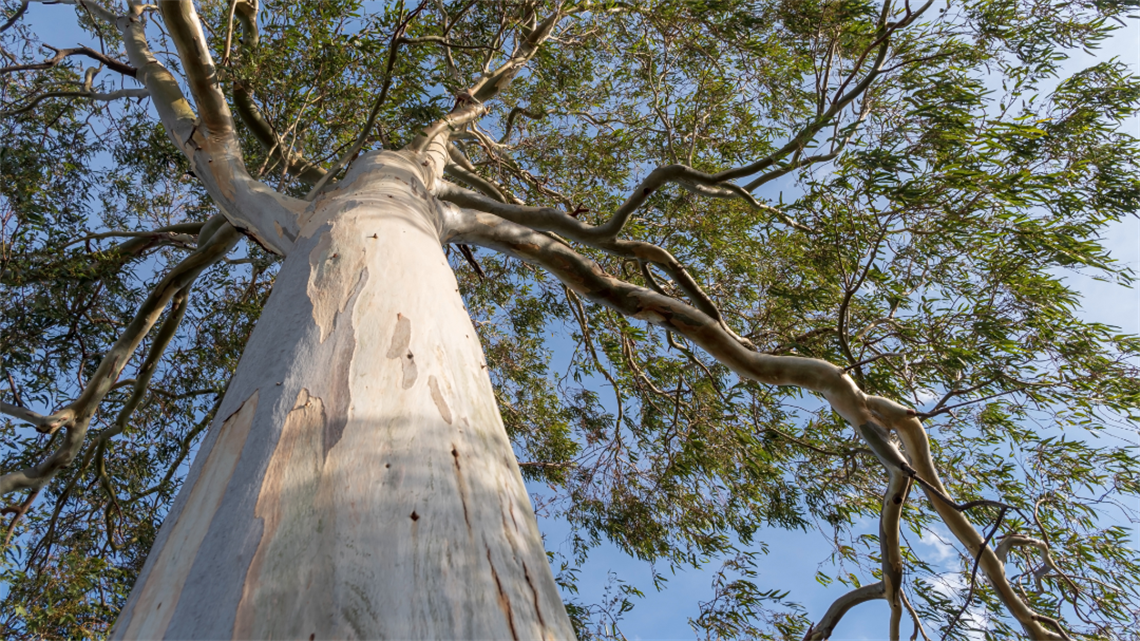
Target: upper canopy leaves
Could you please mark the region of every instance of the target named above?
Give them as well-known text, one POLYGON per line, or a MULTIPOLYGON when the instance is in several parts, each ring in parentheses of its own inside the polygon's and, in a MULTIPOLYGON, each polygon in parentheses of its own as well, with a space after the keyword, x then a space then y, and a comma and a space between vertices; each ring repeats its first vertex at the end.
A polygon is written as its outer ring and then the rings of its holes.
MULTIPOLYGON (((1056 619, 1073 635, 1115 637, 1137 616, 1140 563, 1122 527, 1139 488, 1137 453, 1118 438, 1138 417, 1140 339, 1086 319, 1065 274, 1077 271, 1130 284, 1134 273, 1103 249, 1104 230, 1140 209, 1139 148, 1120 125, 1140 107, 1140 81, 1120 61, 1106 61, 1059 79, 1067 51, 1101 43, 1135 4, 989 1, 902 7, 857 1, 743 1, 566 2, 558 28, 478 121, 450 134, 458 153, 449 178, 505 201, 559 208, 588 224, 603 225, 653 169, 681 163, 707 175, 733 171, 758 203, 698 183, 665 185, 648 193, 620 236, 669 250, 719 309, 727 326, 764 353, 810 355, 845 367, 867 393, 906 401, 931 422, 933 456, 950 495, 960 501, 994 497, 1023 511, 1005 516, 1002 532, 1048 537, 1054 569, 1034 547, 1012 547, 1007 573, 1035 611, 1056 619)), ((709 637, 802 638, 812 621, 762 568, 764 527, 818 529, 833 540, 840 570, 820 573, 820 581, 872 582, 881 561, 877 535, 865 525, 882 511, 883 473, 861 438, 814 396, 746 381, 684 339, 577 296, 543 270, 496 254, 474 253, 484 279, 454 250, 453 263, 485 346, 504 417, 527 476, 550 487, 544 510, 572 525, 574 548, 561 576, 569 588, 588 551, 604 539, 639 558, 676 568, 728 561, 694 624, 709 637)), ((95 233, 202 223, 216 211, 182 151, 160 130, 146 101, 107 102, 92 95, 138 85, 108 68, 85 80, 90 59, 72 55, 45 69, 15 69, 51 58, 51 31, 40 26, 71 9, 35 6, 2 37, 0 185, 0 364, 6 401, 51 411, 75 397, 154 285, 198 243, 199 225, 148 236, 92 238, 95 233)), ((391 81, 364 149, 401 148, 454 109, 485 70, 500 66, 554 9, 547 3, 433 2, 418 6, 342 0, 200 2, 199 11, 250 175, 298 199, 355 143, 384 83, 391 81)), ((264 300, 275 266, 267 252, 248 242, 239 258, 207 269, 188 295, 187 312, 125 431, 108 440, 132 387, 115 388, 103 399, 81 456, 29 504, 4 552, 3 635, 67 638, 105 632, 123 600, 264 300)), ((965 595, 946 598, 947 571, 971 568, 939 566, 911 539, 905 546, 907 593, 929 629, 948 626, 965 595)), ((579 251, 627 282, 692 299, 662 266, 579 243, 579 251)), ((54 438, 5 423, 0 471, 35 465, 54 438)), ((927 537, 944 533, 930 502, 915 499, 902 508, 907 531, 927 537)), ((621 614, 624 596, 594 607, 570 603, 584 634, 604 634, 605 616, 621 614)), ((93 49, 125 62, 120 36, 78 8, 93 49)), ((990 586, 979 584, 974 599, 995 636, 1015 635, 990 586)), ((189 91, 156 14, 144 14, 152 50, 189 91)), ((982 507, 978 521, 993 523, 998 510, 982 507)))

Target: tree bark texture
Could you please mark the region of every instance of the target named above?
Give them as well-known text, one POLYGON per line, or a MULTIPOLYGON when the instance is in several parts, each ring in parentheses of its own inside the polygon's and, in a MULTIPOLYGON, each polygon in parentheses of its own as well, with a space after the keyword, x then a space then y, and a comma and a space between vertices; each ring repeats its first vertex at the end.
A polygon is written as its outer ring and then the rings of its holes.
POLYGON ((573 632, 548 564, 530 502, 497 408, 481 348, 440 243, 439 206, 424 184, 429 171, 406 154, 385 152, 360 158, 338 188, 312 202, 215 420, 111 636, 116 639, 347 639, 570 639, 573 632))

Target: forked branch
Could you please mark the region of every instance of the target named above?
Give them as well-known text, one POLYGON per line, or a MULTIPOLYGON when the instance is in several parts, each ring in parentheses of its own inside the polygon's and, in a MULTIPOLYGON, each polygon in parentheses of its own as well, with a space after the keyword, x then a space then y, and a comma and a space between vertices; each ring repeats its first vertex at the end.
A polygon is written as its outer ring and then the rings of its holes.
POLYGON ((108 351, 78 397, 64 408, 48 417, 27 416, 42 431, 64 430, 65 434, 59 447, 38 465, 0 476, 0 496, 20 489, 39 489, 61 470, 70 465, 82 448, 90 422, 103 398, 115 385, 121 372, 135 351, 160 317, 165 307, 178 292, 185 290, 204 269, 223 258, 240 238, 235 229, 223 220, 217 220, 216 224, 202 232, 198 249, 184 259, 161 280, 140 307, 117 341, 108 351))
MULTIPOLYGON (((286 171, 308 185, 315 185, 327 173, 325 169, 306 159, 303 155, 286 149, 280 137, 264 116, 254 101, 251 88, 245 80, 234 80, 233 85, 233 99, 239 117, 269 155, 286 163, 286 171)), ((258 3, 254 0, 236 0, 232 8, 242 28, 240 42, 243 63, 247 54, 256 49, 259 38, 257 23, 258 3)), ((228 55, 229 47, 225 49, 228 55)))
POLYGON ((136 69, 136 77, 147 89, 162 123, 171 139, 188 158, 196 175, 232 224, 272 252, 283 255, 290 248, 298 230, 298 216, 304 204, 279 194, 251 177, 244 165, 224 97, 217 85, 217 78, 205 39, 191 0, 166 0, 160 7, 179 52, 188 82, 202 110, 201 121, 183 94, 178 81, 155 57, 150 49, 141 16, 147 5, 131 5, 127 15, 116 16, 96 3, 85 0, 59 0, 64 4, 80 5, 90 12, 94 18, 113 26, 121 33, 131 66, 136 69))
POLYGON ((68 57, 75 55, 82 55, 97 61, 108 68, 119 73, 132 77, 136 76, 137 70, 129 65, 108 56, 87 46, 59 49, 46 45, 45 46, 56 53, 53 57, 39 63, 12 65, 0 68, 0 74, 12 73, 21 71, 36 70, 44 70, 57 66, 68 57))

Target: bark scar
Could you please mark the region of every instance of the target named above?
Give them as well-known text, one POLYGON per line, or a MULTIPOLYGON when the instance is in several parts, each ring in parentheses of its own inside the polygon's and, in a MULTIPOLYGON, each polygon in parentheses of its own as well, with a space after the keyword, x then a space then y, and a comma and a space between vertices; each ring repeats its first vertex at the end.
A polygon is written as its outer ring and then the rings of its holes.
POLYGON ((429 378, 429 385, 431 397, 444 421, 449 425, 454 421, 450 410, 441 392, 438 380, 433 374, 429 378))
POLYGON ((499 604, 507 619, 511 632, 512 639, 519 641, 519 639, 513 619, 511 606, 509 598, 504 590, 498 574, 493 564, 491 551, 489 546, 486 546, 486 553, 492 576, 497 588, 499 604))
POLYGON ((350 301, 367 279, 367 271, 364 267, 365 256, 360 239, 348 236, 350 225, 334 224, 331 229, 323 234, 309 254, 310 273, 307 286, 307 294, 313 306, 312 316, 320 331, 320 343, 324 342, 332 332, 337 315, 344 313, 350 301))
POLYGON ((418 370, 414 359, 414 355, 409 348, 411 337, 411 321, 398 312, 396 326, 389 349, 386 355, 389 359, 400 358, 403 375, 401 386, 404 390, 413 386, 418 375, 418 370))
POLYGON ((522 562, 522 566, 524 571, 524 577, 528 586, 532 592, 534 603, 535 612, 538 619, 539 624, 541 628, 545 629, 546 625, 540 609, 540 601, 538 591, 534 585, 525 562, 522 562))

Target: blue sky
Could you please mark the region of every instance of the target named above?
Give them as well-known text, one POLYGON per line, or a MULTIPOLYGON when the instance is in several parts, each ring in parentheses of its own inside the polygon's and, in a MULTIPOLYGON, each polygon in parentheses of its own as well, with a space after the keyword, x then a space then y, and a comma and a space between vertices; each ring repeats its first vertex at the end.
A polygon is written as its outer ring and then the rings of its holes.
MULTIPOLYGON (((624 618, 620 628, 631 639, 693 639, 687 620, 698 614, 698 602, 710 598, 712 575, 718 564, 714 562, 707 571, 688 570, 671 576, 666 591, 654 592, 649 565, 630 558, 609 544, 595 550, 580 576, 580 598, 587 603, 599 599, 611 571, 647 593, 624 618)), ((821 534, 767 530, 756 537, 768 543, 772 552, 761 560, 760 588, 779 588, 792 591, 788 599, 802 605, 814 619, 819 617, 846 588, 838 583, 827 589, 814 581, 815 572, 831 553, 831 546, 821 534)), ((1129 333, 1140 333, 1140 292, 1078 275, 1070 275, 1071 283, 1085 295, 1084 317, 1113 325, 1129 333)), ((33 4, 27 17, 46 41, 59 47, 90 40, 75 24, 74 8, 33 4)), ((1116 56, 1140 71, 1140 21, 1131 20, 1128 27, 1117 32, 1094 56, 1078 51, 1066 66, 1066 72, 1084 68, 1097 61, 1116 56)), ((884 639, 888 610, 884 602, 871 602, 851 612, 836 631, 835 639, 884 639)), ((1133 218, 1115 226, 1106 237, 1106 245, 1120 261, 1140 271, 1140 222, 1133 218)), ((569 554, 564 524, 545 520, 539 521, 551 548, 569 554)), ((951 560, 955 554, 942 543, 933 541, 916 544, 919 552, 935 560, 951 560)), ((1134 135, 1140 135, 1140 122, 1135 119, 1127 125, 1134 135)), ((877 525, 868 521, 866 527, 873 530, 877 525)))

